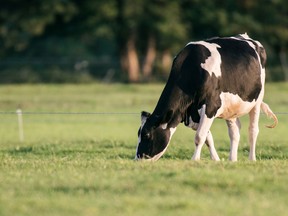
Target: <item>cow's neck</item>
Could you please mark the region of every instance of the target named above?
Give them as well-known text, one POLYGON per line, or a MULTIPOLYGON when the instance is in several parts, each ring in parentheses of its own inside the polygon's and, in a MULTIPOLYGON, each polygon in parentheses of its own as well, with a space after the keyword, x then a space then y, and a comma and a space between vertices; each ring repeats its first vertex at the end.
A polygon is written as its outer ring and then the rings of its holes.
POLYGON ((168 123, 169 128, 173 127, 173 128, 177 126, 178 124, 182 122, 185 117, 187 112, 187 108, 191 105, 192 101, 192 99, 186 94, 174 83, 172 83, 168 81, 162 93, 155 109, 152 115, 152 118, 159 119, 159 117, 163 124, 164 123, 168 123), (163 122, 166 116, 172 113, 171 112, 173 113, 169 121, 170 122, 163 122))

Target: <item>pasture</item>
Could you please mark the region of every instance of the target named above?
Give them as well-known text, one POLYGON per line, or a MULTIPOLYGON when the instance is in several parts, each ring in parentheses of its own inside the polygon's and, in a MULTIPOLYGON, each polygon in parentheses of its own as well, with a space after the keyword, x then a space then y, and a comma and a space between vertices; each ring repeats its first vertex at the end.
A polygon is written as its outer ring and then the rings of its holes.
POLYGON ((157 163, 137 162, 133 161, 137 139, 137 132, 140 122, 140 110, 153 111, 162 90, 164 84, 142 85, 124 85, 120 84, 108 85, 100 84, 78 85, 0 85, 0 111, 15 112, 15 114, 0 114, 0 215, 153 215, 286 215, 288 210, 288 137, 287 132, 288 114, 288 84, 284 83, 266 84, 266 93, 264 101, 268 103, 273 111, 278 113, 279 125, 274 129, 268 129, 263 125, 273 123, 262 114, 260 118, 260 132, 256 148, 257 162, 248 161, 248 146, 247 141, 248 117, 241 118, 242 128, 237 164, 227 161, 229 153, 229 141, 226 123, 222 120, 215 121, 211 130, 213 134, 215 146, 222 161, 214 162, 209 159, 208 148, 203 148, 201 161, 195 162, 190 160, 194 150, 194 138, 195 132, 180 125, 173 138, 167 151, 157 163), (24 115, 24 142, 19 141, 16 110, 19 106, 25 112, 38 112, 24 115))

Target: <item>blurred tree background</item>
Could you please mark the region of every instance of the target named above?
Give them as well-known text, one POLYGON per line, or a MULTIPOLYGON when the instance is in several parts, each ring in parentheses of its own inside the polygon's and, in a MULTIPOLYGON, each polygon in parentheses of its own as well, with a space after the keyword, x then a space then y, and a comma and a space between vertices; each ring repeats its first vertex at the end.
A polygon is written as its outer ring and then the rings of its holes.
POLYGON ((288 62, 287 58, 288 46, 288 0, 172 0, 168 1, 162 0, 50 0, 2 0, 0 10, 0 83, 79 82, 90 82, 96 80, 130 82, 141 82, 165 80, 169 73, 173 57, 184 46, 190 41, 199 40, 215 36, 229 36, 247 32, 249 36, 260 41, 266 48, 268 54, 267 81, 288 81, 288 62))

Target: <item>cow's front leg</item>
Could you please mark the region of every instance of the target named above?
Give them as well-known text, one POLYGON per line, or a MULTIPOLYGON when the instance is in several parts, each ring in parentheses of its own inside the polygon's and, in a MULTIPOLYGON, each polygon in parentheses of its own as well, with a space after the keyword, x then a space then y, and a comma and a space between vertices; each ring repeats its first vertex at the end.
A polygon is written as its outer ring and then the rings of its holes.
POLYGON ((220 161, 220 159, 215 148, 214 143, 213 137, 211 131, 209 130, 207 134, 206 140, 205 143, 208 147, 210 152, 210 156, 212 160, 219 161, 220 161))
POLYGON ((230 140, 230 153, 229 160, 233 161, 237 161, 237 157, 238 149, 240 138, 240 132, 241 124, 239 119, 237 118, 234 119, 226 120, 226 124, 227 123, 230 140))
MULTIPOLYGON (((207 138, 208 134, 208 133, 213 122, 214 118, 208 118, 206 114, 205 113, 206 108, 205 105, 204 105, 201 111, 200 118, 200 122, 198 128, 196 132, 195 139, 195 144, 196 148, 194 154, 192 158, 192 160, 200 160, 201 154, 201 150, 207 138)), ((211 139, 211 138, 213 139, 212 137, 208 137, 211 139)), ((214 147, 214 143, 213 141, 213 145, 214 147)), ((214 149, 216 152, 215 148, 214 149)))
MULTIPOLYGON (((205 143, 209 149, 211 159, 217 161, 221 160, 220 159, 215 148, 214 143, 213 137, 211 131, 209 130, 207 134, 207 136, 205 142, 205 143)), ((189 127, 196 131, 197 131, 197 130, 199 126, 199 124, 198 123, 194 123, 191 118, 190 120, 190 124, 187 126, 189 127)))

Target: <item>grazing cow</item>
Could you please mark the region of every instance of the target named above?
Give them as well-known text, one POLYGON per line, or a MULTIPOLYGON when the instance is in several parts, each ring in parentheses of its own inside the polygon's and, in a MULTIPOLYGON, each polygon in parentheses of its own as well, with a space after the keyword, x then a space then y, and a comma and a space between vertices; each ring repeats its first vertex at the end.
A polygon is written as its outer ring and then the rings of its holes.
POLYGON ((138 145, 136 151, 136 160, 143 159, 154 161, 159 159, 165 151, 178 124, 182 122, 196 131, 195 140, 196 148, 192 160, 200 160, 201 149, 205 142, 209 148, 211 159, 215 160, 219 160, 214 144, 210 128, 215 118, 221 118, 226 120, 230 139, 230 154, 229 159, 232 161, 237 161, 237 153, 240 136, 240 124, 239 117, 245 114, 249 114, 250 119, 249 130, 249 140, 250 148, 249 159, 255 161, 256 157, 255 153, 256 141, 259 132, 258 125, 259 117, 261 109, 268 116, 274 118, 274 124, 266 127, 274 128, 278 122, 277 118, 271 110, 268 105, 263 102, 265 77, 265 73, 266 53, 264 48, 259 42, 252 39, 246 33, 232 37, 218 38, 213 38, 202 41, 188 43, 174 59, 169 78, 162 93, 155 109, 152 114, 146 112, 142 112, 141 117, 141 124, 138 134, 138 145))

